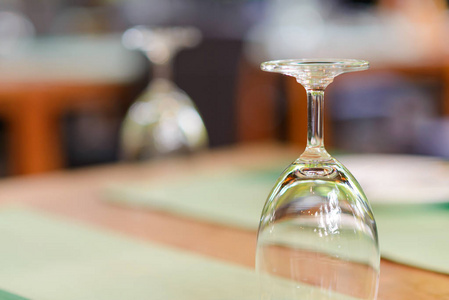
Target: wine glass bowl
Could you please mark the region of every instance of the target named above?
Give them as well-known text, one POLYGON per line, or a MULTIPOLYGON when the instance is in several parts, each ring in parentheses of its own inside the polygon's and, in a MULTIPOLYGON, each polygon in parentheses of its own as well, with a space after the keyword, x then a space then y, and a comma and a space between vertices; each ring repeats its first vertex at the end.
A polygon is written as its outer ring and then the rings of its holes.
POLYGON ((328 154, 324 147, 323 136, 323 112, 324 90, 334 77, 345 72, 368 69, 367 61, 320 59, 318 60, 295 60, 273 61, 261 64, 262 70, 294 76, 306 88, 308 97, 308 140, 305 152, 281 174, 264 206, 259 226, 256 257, 256 269, 261 279, 262 300, 286 299, 376 299, 380 260, 377 232, 374 217, 363 190, 349 171, 339 162, 328 154))

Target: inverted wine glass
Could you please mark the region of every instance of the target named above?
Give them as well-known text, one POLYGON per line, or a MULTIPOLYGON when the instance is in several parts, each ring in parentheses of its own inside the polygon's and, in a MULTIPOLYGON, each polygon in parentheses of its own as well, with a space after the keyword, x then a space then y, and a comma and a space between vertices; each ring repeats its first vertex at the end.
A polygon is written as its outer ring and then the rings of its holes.
POLYGON ((174 154, 194 152, 208 146, 208 135, 203 121, 194 103, 187 94, 174 84, 171 78, 173 57, 182 49, 192 47, 198 44, 201 38, 201 34, 196 28, 184 27, 151 28, 142 26, 136 26, 126 31, 123 35, 123 44, 130 49, 137 49, 143 52, 153 65, 153 79, 148 86, 128 111, 121 128, 121 158, 127 160, 136 160, 152 158, 174 154))
POLYGON ((371 300, 376 299, 380 264, 380 257, 376 224, 370 205, 360 185, 349 171, 325 150, 323 135, 323 116, 324 90, 332 82, 334 77, 343 73, 368 69, 369 63, 363 60, 341 59, 295 59, 264 62, 261 67, 264 71, 280 73, 294 77, 307 90, 308 121, 307 144, 306 148, 299 158, 286 168, 277 181, 264 206, 259 225, 256 256, 256 269, 260 276, 261 288, 261 300, 275 300, 356 299, 371 300))

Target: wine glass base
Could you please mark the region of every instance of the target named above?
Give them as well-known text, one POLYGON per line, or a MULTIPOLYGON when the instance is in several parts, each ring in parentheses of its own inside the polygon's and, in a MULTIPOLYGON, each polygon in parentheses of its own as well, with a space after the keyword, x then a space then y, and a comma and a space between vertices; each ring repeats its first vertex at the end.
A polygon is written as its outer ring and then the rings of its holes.
POLYGON ((299 83, 303 85, 306 89, 315 90, 323 90, 332 82, 334 77, 347 72, 360 71, 367 70, 369 67, 369 63, 363 60, 349 59, 300 59, 278 60, 265 62, 261 64, 261 69, 265 71, 280 73, 295 77, 299 83))

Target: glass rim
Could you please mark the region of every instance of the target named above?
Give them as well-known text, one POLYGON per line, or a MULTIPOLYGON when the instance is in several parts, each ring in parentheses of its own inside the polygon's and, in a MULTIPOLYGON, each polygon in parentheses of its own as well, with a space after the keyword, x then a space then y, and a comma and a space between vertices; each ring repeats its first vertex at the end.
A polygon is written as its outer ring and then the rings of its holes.
POLYGON ((306 58, 304 59, 294 59, 274 60, 261 63, 261 70, 269 72, 286 73, 306 71, 314 71, 333 70, 341 72, 361 71, 369 69, 369 62, 365 60, 353 59, 317 58, 306 58))

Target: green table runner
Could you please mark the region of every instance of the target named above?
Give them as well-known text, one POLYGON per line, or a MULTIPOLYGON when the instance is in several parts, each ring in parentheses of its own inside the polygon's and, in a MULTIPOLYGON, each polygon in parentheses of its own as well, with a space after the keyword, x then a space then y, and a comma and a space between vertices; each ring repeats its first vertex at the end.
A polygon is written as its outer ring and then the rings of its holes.
MULTIPOLYGON (((135 299, 165 300, 169 299, 184 300, 259 300, 259 287, 255 273, 251 269, 167 247, 134 240, 114 233, 95 229, 33 210, 12 208, 0 210, 0 239, 2 243, 0 249, 0 288, 19 293, 34 300, 112 300, 135 299)), ((329 292, 323 293, 310 286, 302 285, 300 291, 306 295, 313 295, 319 300, 329 299, 329 292)), ((0 300, 26 300, 8 293, 0 293, 0 300)), ((340 294, 336 295, 334 299, 343 300, 356 300, 340 294)), ((281 280, 284 286, 293 282, 282 279, 274 279, 281 280)), ((298 290, 296 284, 294 290, 298 290)))
POLYGON ((131 82, 140 76, 145 71, 144 64, 146 60, 134 52, 126 49, 123 45, 119 34, 93 35, 41 36, 21 42, 13 55, 2 57, 0 72, 1 83, 10 82, 21 83, 25 85, 29 82, 46 82, 57 83, 78 82, 94 84, 120 84, 131 82))
POLYGON ((374 206, 374 210, 376 221, 378 225, 382 257, 405 264, 421 268, 449 274, 449 202, 448 204, 428 205, 415 205, 407 206, 403 205, 391 206, 374 206))
POLYGON ((0 238, 2 242, 0 249, 0 288, 23 295, 35 300, 43 299, 48 300, 103 300, 143 299, 162 300, 171 299, 220 300, 241 299, 258 300, 258 286, 253 270, 165 247, 130 239, 110 232, 97 230, 45 214, 23 209, 0 210, 0 238))
POLYGON ((17 295, 4 291, 0 290, 0 300, 27 300, 27 299, 17 295))
MULTIPOLYGON (((205 174, 176 182, 158 184, 157 182, 116 184, 107 189, 105 200, 129 206, 145 207, 191 217, 197 219, 252 230, 256 230, 263 205, 269 192, 280 172, 279 166, 264 169, 252 170, 241 170, 215 175, 205 174)), ((375 215, 378 225, 382 256, 401 263, 449 274, 449 207, 444 205, 423 209, 428 206, 393 206, 384 205, 374 208, 375 215)))
POLYGON ((268 169, 261 170, 249 170, 238 172, 228 172, 211 175, 203 174, 177 182, 160 184, 156 183, 152 184, 139 183, 135 184, 115 184, 107 189, 105 200, 121 204, 137 207, 147 207, 180 215, 187 216, 224 225, 253 230, 257 228, 262 208, 274 182, 280 174, 279 170, 275 171, 268 169))

